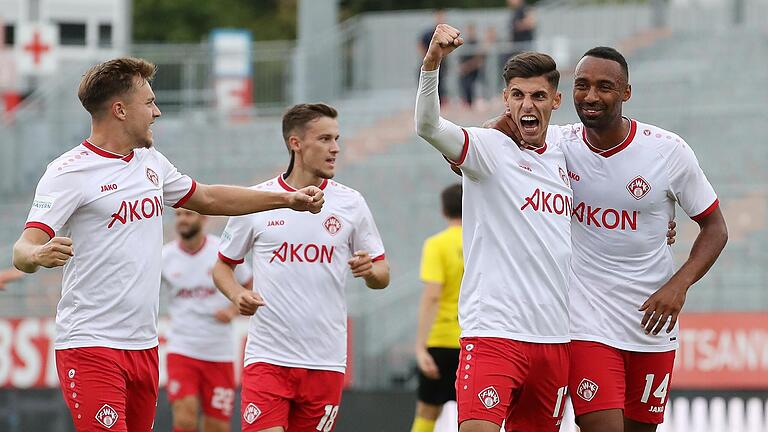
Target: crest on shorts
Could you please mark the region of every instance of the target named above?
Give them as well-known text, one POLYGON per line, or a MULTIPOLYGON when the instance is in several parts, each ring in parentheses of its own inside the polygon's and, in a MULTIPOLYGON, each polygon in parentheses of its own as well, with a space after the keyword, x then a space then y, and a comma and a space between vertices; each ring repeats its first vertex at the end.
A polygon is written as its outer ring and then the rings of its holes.
POLYGON ((112 407, 105 403, 101 408, 96 414, 95 418, 101 425, 109 429, 116 423, 118 419, 118 415, 116 411, 112 407))
POLYGON ((342 226, 340 220, 334 215, 330 215, 323 223, 323 227, 327 230, 330 235, 336 235, 340 231, 342 226))
POLYGON ((243 418, 245 422, 249 424, 253 424, 257 420, 261 413, 261 411, 254 403, 249 403, 246 407, 243 414, 243 418))
POLYGON ((157 187, 158 185, 159 187, 159 178, 155 171, 154 171, 150 168, 146 167, 146 176, 149 181, 157 187))
POLYGON ((489 386, 481 391, 478 396, 483 404, 488 410, 496 406, 500 402, 499 396, 497 392, 493 386, 489 386))
POLYGON ((651 188, 650 184, 641 176, 637 176, 627 184, 627 189, 634 199, 639 200, 645 196, 649 192, 651 188))
POLYGON ((599 388, 597 384, 586 378, 584 378, 580 383, 577 389, 577 395, 587 402, 591 401, 595 396, 599 388))

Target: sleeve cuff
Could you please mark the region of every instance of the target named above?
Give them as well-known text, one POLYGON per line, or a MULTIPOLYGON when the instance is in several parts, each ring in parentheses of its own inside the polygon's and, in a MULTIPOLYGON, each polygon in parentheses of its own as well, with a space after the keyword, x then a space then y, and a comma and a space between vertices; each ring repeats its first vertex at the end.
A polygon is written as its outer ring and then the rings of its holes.
POLYGON ((716 198, 714 202, 706 209, 702 212, 696 215, 691 217, 691 219, 697 222, 704 218, 710 214, 716 209, 719 207, 719 199, 716 198))
POLYGON ((184 205, 190 198, 194 193, 196 189, 196 182, 192 179, 192 184, 189 190, 186 195, 179 200, 176 204, 171 207, 175 208, 178 208, 184 205))
POLYGON ((371 261, 374 262, 380 261, 385 259, 385 254, 383 253, 373 258, 372 259, 371 261))
POLYGON ((25 229, 34 228, 36 228, 44 232, 49 235, 50 239, 51 238, 55 237, 55 232, 51 227, 46 224, 41 222, 32 221, 25 223, 25 229))
POLYGON ((464 135, 464 142, 463 146, 462 151, 458 160, 454 161, 446 157, 445 158, 448 162, 457 167, 461 166, 465 161, 467 156, 469 143, 469 136, 467 130, 463 128, 461 128, 464 135))
POLYGON ((219 259, 223 262, 229 265, 234 266, 244 263, 244 259, 235 260, 224 255, 220 252, 218 254, 219 259))

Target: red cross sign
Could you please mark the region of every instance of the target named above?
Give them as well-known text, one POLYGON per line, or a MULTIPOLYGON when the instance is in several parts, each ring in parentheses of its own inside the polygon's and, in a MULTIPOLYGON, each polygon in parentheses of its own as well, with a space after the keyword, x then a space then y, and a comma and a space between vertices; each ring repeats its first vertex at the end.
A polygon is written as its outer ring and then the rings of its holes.
POLYGON ((25 75, 38 75, 49 74, 55 72, 57 68, 57 57, 58 35, 55 25, 34 23, 18 24, 18 40, 16 54, 19 73, 25 75))

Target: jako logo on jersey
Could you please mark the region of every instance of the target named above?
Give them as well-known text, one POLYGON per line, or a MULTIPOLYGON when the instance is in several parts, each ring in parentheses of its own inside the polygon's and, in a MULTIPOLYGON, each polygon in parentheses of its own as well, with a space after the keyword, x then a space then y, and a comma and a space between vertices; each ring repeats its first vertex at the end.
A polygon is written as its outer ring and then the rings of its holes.
POLYGON ((651 188, 650 184, 643 178, 641 176, 637 176, 627 184, 627 189, 632 196, 636 199, 639 200, 645 196, 649 192, 651 188))
POLYGON ((109 429, 115 424, 118 418, 117 412, 111 407, 107 404, 104 404, 101 409, 97 412, 95 417, 100 424, 109 429))
POLYGON ((580 180, 580 176, 577 174, 569 170, 568 172, 568 176, 573 180, 575 181, 579 181, 580 180))
POLYGON ((589 226, 595 226, 599 228, 614 229, 619 229, 624 230, 629 229, 633 231, 637 230, 637 211, 632 211, 631 215, 627 210, 619 210, 608 208, 604 209, 599 207, 586 206, 583 202, 578 204, 573 211, 573 215, 579 222, 589 226))
POLYGON ((113 183, 114 184, 110 184, 102 185, 101 188, 101 192, 114 191, 118 189, 117 185, 113 183))
POLYGON ((253 403, 249 403, 246 408, 243 415, 243 420, 249 424, 253 424, 257 420, 261 413, 260 409, 253 403))
POLYGON ((336 235, 341 229, 341 223, 339 219, 334 215, 330 215, 323 223, 323 227, 332 235, 336 235))
POLYGON ((313 263, 318 261, 321 263, 332 263, 334 250, 334 246, 319 245, 313 244, 291 244, 284 242, 278 249, 274 251, 270 263, 274 262, 276 259, 281 262, 302 262, 313 263))
POLYGON ((560 215, 565 214, 569 216, 571 215, 573 202, 571 197, 555 193, 548 193, 537 188, 530 196, 525 198, 525 203, 521 208, 521 212, 530 206, 533 211, 540 211, 546 213, 552 213, 560 215))
POLYGON ((161 199, 156 196, 152 198, 145 198, 131 202, 127 201, 122 201, 120 207, 116 213, 112 214, 112 219, 107 228, 112 228, 115 223, 119 222, 124 225, 137 220, 148 219, 154 217, 161 217, 163 212, 163 207, 161 199))
POLYGON ((569 180, 565 170, 561 167, 558 167, 560 176, 564 183, 564 184, 569 185, 569 180))
POLYGON ((283 220, 272 220, 268 221, 268 227, 273 226, 281 226, 285 225, 285 221, 283 220))
POLYGON ((481 391, 478 396, 483 404, 488 410, 494 407, 498 404, 500 400, 497 392, 493 386, 489 386, 481 391))
POLYGON ((152 169, 148 168, 146 168, 146 175, 147 179, 157 187, 158 185, 159 187, 159 178, 157 174, 152 169))
POLYGON ((579 397, 588 402, 592 400, 595 396, 599 388, 597 384, 586 378, 584 378, 580 383, 576 392, 579 397))

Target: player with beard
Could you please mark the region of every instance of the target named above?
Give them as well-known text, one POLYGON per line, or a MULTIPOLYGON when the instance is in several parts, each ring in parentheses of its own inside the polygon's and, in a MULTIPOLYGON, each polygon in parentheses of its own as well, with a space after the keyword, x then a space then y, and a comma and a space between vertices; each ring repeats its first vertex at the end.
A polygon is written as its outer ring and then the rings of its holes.
POLYGON ((283 138, 291 156, 288 172, 252 188, 265 191, 292 191, 302 187, 315 186, 325 192, 328 202, 319 214, 306 215, 280 210, 245 216, 230 218, 222 238, 219 257, 213 273, 215 284, 238 308, 241 314, 251 315, 247 340, 242 383, 242 430, 247 432, 320 431, 329 432, 334 429, 343 387, 347 349, 345 282, 349 271, 372 289, 384 289, 389 283, 389 268, 380 236, 365 200, 359 192, 332 180, 340 147, 337 111, 327 104, 296 104, 285 113, 282 124, 283 138), (250 253, 252 257, 254 284, 253 291, 244 288, 235 279, 234 269, 250 253))
POLYGON ((559 75, 553 58, 541 53, 524 53, 509 59, 504 70, 504 102, 525 138, 524 148, 494 129, 462 128, 440 117, 439 97, 437 93, 439 68, 444 58, 463 43, 459 30, 441 23, 436 29, 423 63, 416 105, 416 132, 463 172, 463 204, 462 208, 464 272, 459 298, 459 312, 461 354, 456 380, 459 428, 460 432, 497 432, 502 424, 507 432, 559 430, 566 398, 569 357, 567 282, 571 250, 570 219, 572 200, 558 128, 547 127, 552 111, 560 106, 561 95, 557 90, 559 75))
POLYGON ((156 66, 142 59, 120 58, 95 65, 87 71, 80 82, 78 97, 91 116, 91 136, 50 163, 38 184, 25 229, 13 249, 13 266, 30 274, 38 269, 64 266, 61 299, 57 307, 55 344, 57 369, 62 391, 78 431, 109 429, 122 432, 151 430, 155 416, 158 388, 157 320, 161 274, 162 216, 164 206, 183 207, 203 214, 236 215, 287 207, 300 211, 319 212, 323 203, 323 192, 312 185, 300 191, 278 193, 231 186, 199 184, 177 170, 153 145, 152 124, 160 115, 150 83, 156 71, 156 66))
MULTIPOLYGON (((614 48, 596 47, 586 52, 576 67, 573 94, 576 111, 582 123, 562 127, 565 138, 562 145, 568 165, 574 197, 572 225, 573 255, 570 284, 572 355, 569 384, 578 424, 583 432, 653 432, 663 420, 678 341, 677 321, 690 287, 710 269, 727 242, 727 228, 715 193, 690 147, 681 137, 664 129, 623 116, 623 104, 632 96, 626 59, 614 48), (663 233, 669 221, 673 219, 676 203, 699 225, 700 230, 686 261, 677 271, 663 233)), ((496 118, 492 125, 522 144, 526 140, 510 114, 496 118)))
MULTIPOLYGON (((170 317, 170 328, 167 335, 168 396, 172 406, 173 422, 173 432, 192 432, 198 430, 198 412, 202 409, 202 430, 209 432, 228 432, 235 394, 235 381, 233 364, 235 355, 231 321, 238 313, 229 300, 216 290, 211 275, 212 269, 217 259, 219 237, 206 233, 205 226, 207 217, 180 207, 176 212, 175 228, 179 239, 165 244, 162 253, 162 276, 170 290, 168 309, 170 317)), ((238 282, 250 289, 251 279, 245 267, 239 267, 236 272, 238 282)))

